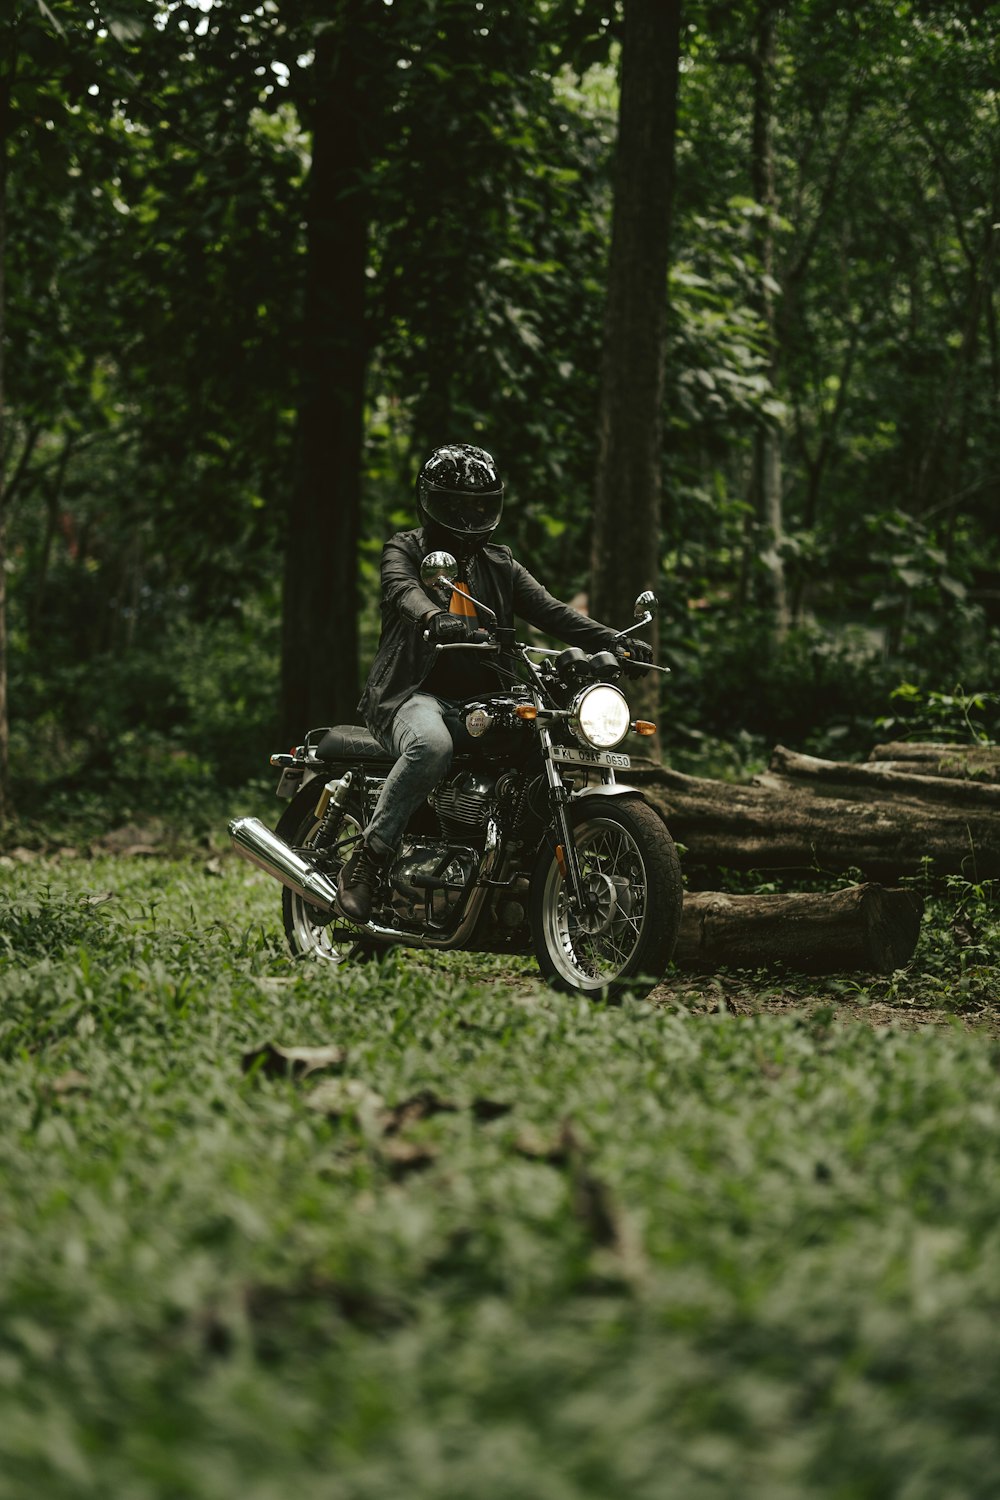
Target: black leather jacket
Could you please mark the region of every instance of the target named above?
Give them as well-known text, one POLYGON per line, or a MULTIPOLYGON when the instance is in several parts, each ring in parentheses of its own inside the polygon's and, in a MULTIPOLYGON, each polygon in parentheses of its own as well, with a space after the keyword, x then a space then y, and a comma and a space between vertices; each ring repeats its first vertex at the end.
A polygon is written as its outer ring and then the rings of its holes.
MULTIPOLYGON (((404 701, 419 690, 437 660, 435 647, 423 639, 424 618, 442 607, 441 601, 430 596, 419 581, 420 562, 431 549, 421 528, 395 534, 383 547, 381 570, 382 598, 382 625, 380 642, 359 706, 370 731, 385 744, 395 714, 404 701)), ((494 610, 501 626, 513 626, 515 615, 560 641, 594 651, 609 646, 616 632, 555 599, 514 557, 507 546, 488 544, 475 554, 462 573, 471 595, 494 610)))

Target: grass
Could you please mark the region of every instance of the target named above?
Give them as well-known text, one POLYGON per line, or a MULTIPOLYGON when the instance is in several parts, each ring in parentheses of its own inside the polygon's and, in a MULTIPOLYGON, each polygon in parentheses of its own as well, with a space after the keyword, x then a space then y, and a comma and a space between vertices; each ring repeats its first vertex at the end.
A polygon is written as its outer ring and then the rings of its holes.
POLYGON ((288 1500, 503 1500, 932 1497, 994 1496, 1000 1489, 1000 1232, 1000 1055, 992 893, 962 891, 935 905, 914 966, 876 985, 811 980, 808 989, 742 975, 668 982, 649 1002, 609 1008, 552 996, 525 965, 403 953, 338 976, 284 958, 275 884, 230 858, 8 860, 0 899, 0 1500, 288 1500), (338 1049, 308 1074, 265 1044, 338 1049), (914 1009, 944 1024, 914 1030, 914 1009))

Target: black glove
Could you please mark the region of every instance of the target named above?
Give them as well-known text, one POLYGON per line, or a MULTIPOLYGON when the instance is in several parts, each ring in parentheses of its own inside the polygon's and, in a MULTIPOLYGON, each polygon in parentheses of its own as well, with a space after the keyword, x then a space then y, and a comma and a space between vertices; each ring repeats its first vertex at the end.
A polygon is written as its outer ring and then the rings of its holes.
POLYGON ((647 642, 633 638, 619 642, 615 648, 615 653, 622 665, 624 673, 630 679, 643 678, 647 675, 641 664, 652 663, 652 649, 647 642))
POLYGON ((468 641, 469 635, 469 624, 465 617, 441 611, 432 616, 427 628, 428 639, 437 644, 451 644, 468 641))

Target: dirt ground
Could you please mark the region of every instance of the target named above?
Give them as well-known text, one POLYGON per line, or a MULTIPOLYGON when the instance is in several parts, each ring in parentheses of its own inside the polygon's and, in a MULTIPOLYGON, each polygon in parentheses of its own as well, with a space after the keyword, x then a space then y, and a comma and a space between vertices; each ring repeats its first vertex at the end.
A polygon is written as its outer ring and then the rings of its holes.
POLYGON ((911 1030, 958 1026, 1000 1038, 1000 996, 993 1004, 973 1001, 959 1011, 902 1000, 881 1001, 864 989, 865 978, 858 975, 856 991, 851 983, 842 980, 835 990, 820 980, 817 984, 818 993, 811 994, 773 984, 760 984, 757 976, 718 974, 698 977, 675 976, 658 986, 649 997, 653 1003, 697 1014, 727 1013, 740 1017, 798 1012, 832 1011, 834 1022, 862 1024, 873 1028, 890 1027, 911 1030))

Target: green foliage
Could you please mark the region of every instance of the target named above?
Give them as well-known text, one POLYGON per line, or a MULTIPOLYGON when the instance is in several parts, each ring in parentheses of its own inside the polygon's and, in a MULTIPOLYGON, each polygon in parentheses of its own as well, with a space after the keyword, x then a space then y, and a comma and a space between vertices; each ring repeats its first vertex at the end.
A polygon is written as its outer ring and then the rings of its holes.
POLYGON ((606 238, 610 205, 608 160, 613 128, 605 67, 578 81, 560 66, 559 28, 572 22, 543 7, 500 8, 497 16, 460 0, 419 14, 404 39, 396 117, 400 127, 388 143, 378 177, 372 266, 378 346, 374 383, 381 412, 390 417, 396 441, 372 486, 373 513, 380 518, 402 506, 410 518, 410 481, 427 449, 462 434, 486 444, 500 460, 513 497, 505 519, 505 538, 541 572, 558 570, 565 588, 584 586, 587 567, 606 238))
POLYGON ((991 1009, 997 993, 996 955, 1000 948, 1000 894, 994 881, 975 882, 952 876, 946 880, 946 896, 933 898, 926 938, 921 956, 921 984, 929 994, 937 994, 940 1004, 958 1012, 984 1015, 991 1009))
POLYGON ((703 736, 736 742, 742 733, 771 745, 777 741, 819 753, 847 757, 870 749, 873 721, 885 702, 895 678, 869 634, 856 626, 836 633, 811 626, 792 631, 784 640, 776 641, 766 614, 748 618, 739 632, 734 631, 724 610, 691 609, 686 620, 679 620, 664 653, 672 668, 663 727, 668 743, 699 746, 703 736))
MULTIPOLYGON (((750 214, 737 287, 724 283, 729 305, 746 315, 770 293, 775 309, 773 391, 787 413, 774 412, 784 448, 785 562, 791 586, 793 615, 837 621, 878 611, 888 653, 921 663, 941 681, 967 671, 962 652, 982 658, 985 638, 996 629, 995 475, 989 455, 997 430, 987 298, 996 292, 996 265, 987 224, 994 221, 995 103, 985 82, 992 39, 980 6, 903 8, 887 3, 858 9, 814 5, 774 8, 776 52, 771 79, 775 210, 773 283, 766 287, 750 214)), ((719 204, 746 201, 754 143, 736 121, 754 116, 754 7, 715 7, 695 16, 688 44, 679 149, 678 258, 691 263, 718 296, 719 280, 699 264, 718 240, 719 204)), ((720 411, 725 442, 713 448, 683 421, 672 443, 671 517, 686 542, 703 519, 720 557, 733 549, 731 507, 720 507, 714 534, 707 495, 752 497, 745 423, 720 411)), ((756 536, 749 517, 728 573, 736 618, 752 594, 752 554, 771 540, 756 536)), ((707 389, 710 366, 685 370, 695 389, 707 389)))
MULTIPOLYGON (((0 1154, 0 1494, 66 1500, 113 1494, 228 1500, 233 1496, 421 1496, 543 1494, 662 1496, 665 1485, 690 1497, 990 1493, 1000 1477, 995 1431, 998 1171, 995 1040, 957 1025, 907 1031, 913 1001, 953 1009, 963 977, 949 949, 949 905, 932 918, 919 963, 878 995, 857 985, 758 995, 759 1015, 727 1015, 725 977, 661 990, 659 1003, 606 1008, 553 997, 529 978, 481 960, 397 956, 338 976, 281 956, 275 884, 242 865, 101 860, 7 868, 0 904, 0 1094, 5 1122, 0 1154), (341 1063, 301 1078, 258 1050, 266 1042, 341 1049, 341 1063)), ((961 920, 981 918, 962 894, 961 920)))
POLYGON ((946 742, 954 740, 985 744, 994 742, 1000 726, 1000 694, 988 692, 965 693, 959 684, 952 692, 924 691, 914 683, 904 682, 895 687, 890 696, 899 706, 899 712, 878 718, 875 726, 880 730, 910 738, 924 738, 946 742))
MULTIPOLYGON (((756 200, 753 57, 760 6, 694 6, 687 17, 682 68, 664 411, 663 636, 677 744, 768 739, 853 752, 901 678, 931 701, 955 682, 991 685, 1000 669, 999 554, 996 532, 996 110, 992 34, 982 5, 817 4, 773 8, 773 213, 756 200), (791 634, 783 644, 754 604, 765 537, 755 511, 755 445, 764 427, 780 435, 791 634)), ((294 457, 312 125, 317 103, 316 41, 334 35, 346 11, 313 3, 250 7, 31 0, 0 22, 0 74, 9 87, 4 427, 14 768, 19 801, 34 807, 39 784, 128 766, 129 798, 140 780, 140 754, 155 744, 158 784, 186 763, 194 784, 244 777, 266 747, 277 675, 274 621, 294 457)), ((587 586, 605 278, 610 225, 621 6, 429 0, 358 9, 371 168, 360 188, 368 205, 368 387, 361 557, 363 672, 375 647, 377 554, 385 534, 412 521, 411 476, 428 444, 469 436, 495 449, 510 483, 503 537, 554 591, 568 598, 587 586)))
POLYGON ((92 835, 142 816, 158 815, 190 825, 194 807, 203 808, 202 823, 217 819, 220 790, 269 772, 267 758, 276 748, 277 607, 260 601, 225 619, 200 623, 167 620, 156 642, 65 667, 34 653, 30 659, 16 655, 11 687, 24 714, 15 721, 11 743, 11 770, 19 790, 17 809, 21 821, 38 826, 47 842, 60 841, 63 820, 85 815, 92 835))

